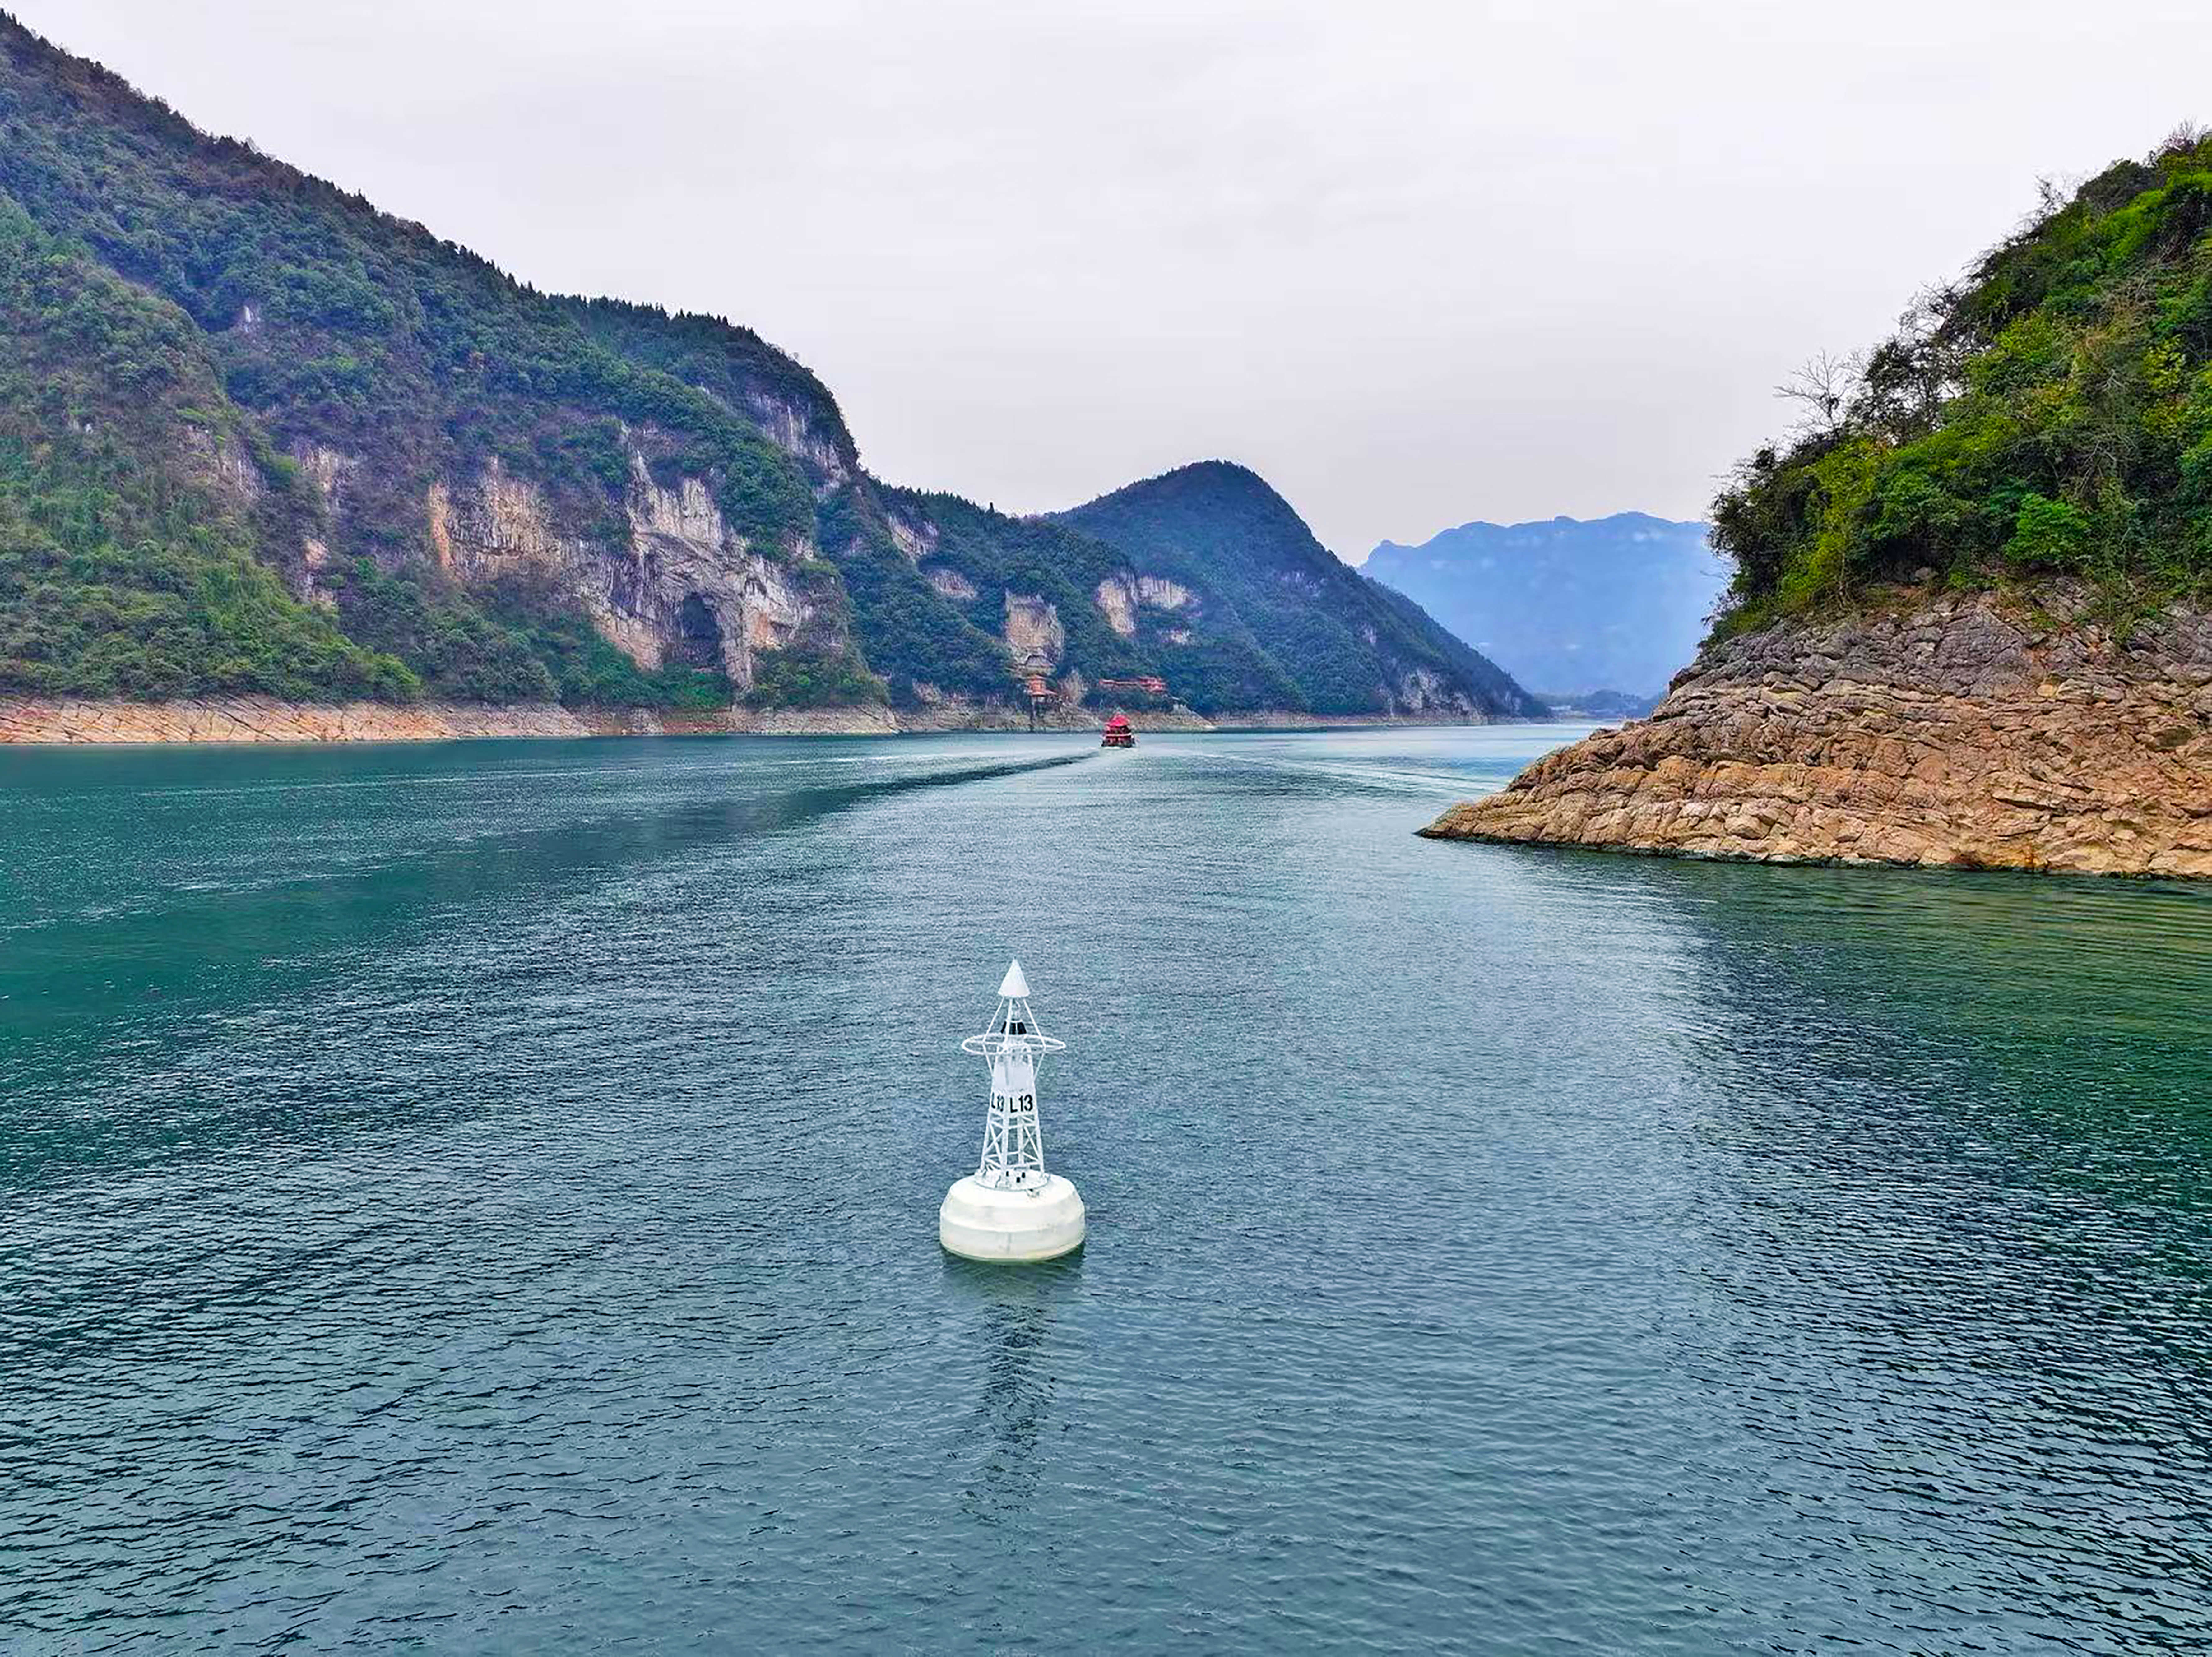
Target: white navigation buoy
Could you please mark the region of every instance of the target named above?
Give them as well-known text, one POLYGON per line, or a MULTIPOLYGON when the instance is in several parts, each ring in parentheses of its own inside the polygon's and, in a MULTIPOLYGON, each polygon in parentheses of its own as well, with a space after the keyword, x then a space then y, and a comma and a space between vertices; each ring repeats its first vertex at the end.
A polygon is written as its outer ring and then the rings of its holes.
POLYGON ((1036 1071, 1042 1055, 1064 1049, 1065 1043, 1039 1032, 1029 1005, 1030 991, 1018 960, 1012 962, 999 990, 1000 1005, 988 1032, 963 1040, 963 1051, 986 1058, 992 1090, 981 1162, 976 1172, 952 1184, 939 1211, 939 1236, 945 1250, 972 1259, 1011 1263, 1043 1260, 1067 1253, 1083 1244, 1085 1227, 1084 1204, 1072 1181, 1045 1171, 1036 1099, 1036 1071))

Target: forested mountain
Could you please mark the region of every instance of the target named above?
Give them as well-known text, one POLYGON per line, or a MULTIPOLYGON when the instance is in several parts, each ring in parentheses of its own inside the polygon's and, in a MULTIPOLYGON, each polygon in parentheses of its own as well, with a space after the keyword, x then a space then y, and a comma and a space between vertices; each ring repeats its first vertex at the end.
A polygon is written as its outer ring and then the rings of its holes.
POLYGON ((1707 525, 1628 513, 1589 521, 1567 518, 1510 525, 1475 521, 1442 531, 1416 547, 1382 542, 1363 566, 1369 575, 1407 595, 1526 684, 1544 694, 1573 695, 1608 689, 1634 698, 1656 695, 1692 659, 1729 578, 1726 565, 1710 549, 1707 525))
POLYGON ((1142 570, 1218 595, 1234 610, 1234 621, 1192 649, 1204 651, 1203 672, 1223 698, 1275 701, 1331 715, 1451 708, 1456 698, 1473 697, 1474 707, 1539 718, 1543 707, 1497 666, 1441 627, 1414 603, 1362 576, 1322 547, 1290 504, 1251 470, 1230 463, 1209 460, 1133 484, 1060 515, 1060 520, 1119 549, 1142 570))
POLYGON ((830 391, 754 333, 716 319, 540 293, 453 243, 233 140, 208 137, 98 66, 57 50, 0 14, 0 689, 153 698, 252 689, 301 701, 362 696, 680 707, 888 706, 916 719, 1011 707, 1030 672, 1047 675, 1067 707, 1098 699, 1098 679, 1158 677, 1198 711, 1516 713, 1522 705, 1487 663, 1437 644, 1416 612, 1342 638, 1305 613, 1339 589, 1252 582, 1172 549, 1100 540, 1084 522, 1015 519, 952 497, 888 489, 867 475, 830 391), (1335 638, 1322 672, 1304 663, 1313 637, 1335 638))

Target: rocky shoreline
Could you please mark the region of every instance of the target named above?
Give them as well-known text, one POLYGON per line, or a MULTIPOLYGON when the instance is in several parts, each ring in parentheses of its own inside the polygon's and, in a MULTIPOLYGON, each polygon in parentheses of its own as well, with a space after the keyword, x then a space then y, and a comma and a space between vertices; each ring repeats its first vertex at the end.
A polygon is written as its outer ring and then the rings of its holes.
POLYGON ((632 709, 575 709, 545 704, 482 705, 432 701, 407 704, 362 701, 323 705, 293 703, 256 695, 150 702, 98 699, 0 696, 0 744, 276 744, 434 741, 493 737, 567 737, 741 731, 801 734, 890 730, 889 720, 849 719, 842 709, 822 713, 732 712, 702 716, 632 709))
MULTIPOLYGON (((157 701, 0 695, 0 744, 282 744, 442 741, 484 738, 715 734, 805 735, 874 735, 1028 731, 1027 713, 1000 706, 947 701, 921 709, 893 710, 876 706, 846 708, 755 710, 735 708, 696 714, 632 708, 573 708, 545 704, 484 705, 448 702, 300 704, 254 695, 157 701)), ((1265 713, 1230 716, 1224 725, 1253 729, 1292 729, 1443 722, 1431 715, 1364 719, 1265 713)), ((1131 713, 1139 731, 1212 731, 1217 724, 1184 710, 1131 713)), ((1062 710, 1045 718, 1038 729, 1095 732, 1103 716, 1062 710)))
POLYGON ((1595 734, 1539 760, 1498 794, 1456 805, 1419 833, 1432 838, 1598 847, 1640 853, 1788 863, 1878 864, 2212 878, 2212 612, 2176 604, 2120 635, 2093 616, 2087 590, 2063 586, 2020 597, 1895 595, 1892 604, 1848 616, 1783 622, 1709 646, 1649 719, 1595 734))

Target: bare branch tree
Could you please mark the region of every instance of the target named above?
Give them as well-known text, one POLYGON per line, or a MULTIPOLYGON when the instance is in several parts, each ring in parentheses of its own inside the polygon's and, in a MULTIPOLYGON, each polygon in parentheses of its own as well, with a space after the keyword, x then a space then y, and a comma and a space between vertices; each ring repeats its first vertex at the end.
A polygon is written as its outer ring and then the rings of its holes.
POLYGON ((2185 119, 2175 126, 2146 159, 2153 166, 2166 157, 2193 151, 2202 143, 2207 135, 2207 128, 2195 120, 2185 119))
POLYGON ((1804 430, 1820 436, 1833 435, 1842 426, 1865 364, 1859 353, 1840 357, 1824 350, 1796 368, 1784 383, 1775 387, 1775 395, 1797 404, 1803 411, 1799 423, 1804 430))

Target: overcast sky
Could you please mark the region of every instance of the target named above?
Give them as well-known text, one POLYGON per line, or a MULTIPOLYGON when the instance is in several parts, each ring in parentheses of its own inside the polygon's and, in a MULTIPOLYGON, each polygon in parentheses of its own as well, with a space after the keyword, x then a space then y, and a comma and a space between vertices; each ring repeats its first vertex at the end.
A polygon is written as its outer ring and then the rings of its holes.
POLYGON ((620 295, 726 315, 757 328, 825 378, 878 474, 1026 511, 1061 507, 1192 458, 1227 456, 1261 470, 1345 556, 1465 521, 1645 511, 1698 517, 1720 473, 1786 420, 1771 390, 1795 361, 1878 337, 1920 284, 1953 274, 2030 208, 2039 174, 2076 179, 2211 110, 2212 9, 2199 0, 1855 0, 1855 3, 1084 0, 3 0, 28 25, 165 97, 203 127, 238 135, 468 246, 543 288, 620 295))

